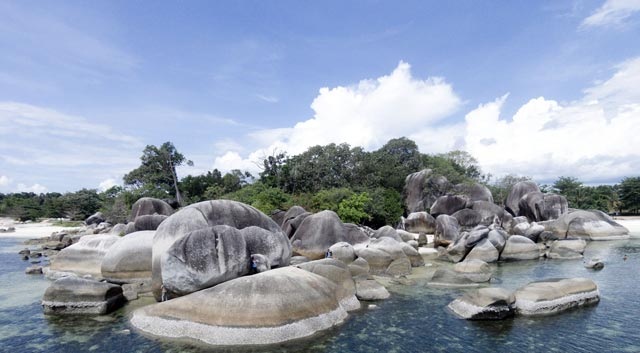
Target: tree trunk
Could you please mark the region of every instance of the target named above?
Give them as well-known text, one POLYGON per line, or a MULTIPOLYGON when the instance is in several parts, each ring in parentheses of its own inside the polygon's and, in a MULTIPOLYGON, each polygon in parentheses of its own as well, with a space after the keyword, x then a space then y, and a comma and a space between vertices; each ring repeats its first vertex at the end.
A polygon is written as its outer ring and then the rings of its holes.
POLYGON ((175 168, 170 158, 169 159, 169 163, 173 181, 175 190, 175 194, 176 200, 179 205, 179 206, 183 206, 183 200, 180 192, 178 186, 177 177, 176 173, 175 168))

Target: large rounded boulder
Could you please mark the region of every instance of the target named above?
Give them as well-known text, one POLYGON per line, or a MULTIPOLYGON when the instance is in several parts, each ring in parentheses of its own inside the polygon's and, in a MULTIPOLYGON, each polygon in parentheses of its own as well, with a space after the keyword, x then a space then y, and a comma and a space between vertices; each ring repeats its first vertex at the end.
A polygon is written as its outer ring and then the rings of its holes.
POLYGON ((460 227, 457 219, 454 217, 446 215, 441 215, 436 218, 436 229, 434 237, 434 247, 442 246, 446 247, 453 243, 457 241, 460 236, 460 227))
POLYGON ((128 234, 117 241, 109 248, 104 257, 101 264, 101 273, 104 278, 113 283, 131 283, 150 282, 151 278, 152 262, 152 247, 155 231, 141 231, 128 234))
POLYGON ((629 230, 615 221, 603 212, 595 210, 577 210, 563 215, 555 221, 544 223, 545 230, 552 232, 561 239, 568 237, 580 237, 592 240, 603 240, 629 238, 629 230))
POLYGON ((509 193, 505 202, 505 209, 513 215, 511 216, 519 216, 519 204, 522 197, 531 192, 540 192, 538 185, 532 181, 522 181, 515 184, 511 189, 509 193))
POLYGON ((568 202, 564 196, 553 194, 544 194, 540 192, 529 192, 520 199, 519 206, 519 216, 526 216, 530 222, 536 222, 556 219, 568 212, 568 202))
POLYGON ((198 340, 214 345, 256 345, 277 343, 309 336, 343 322, 348 315, 346 310, 341 305, 336 284, 327 278, 295 267, 289 266, 235 279, 211 288, 196 292, 180 298, 144 307, 135 311, 131 319, 132 325, 144 332, 157 336, 180 339, 185 337, 198 340))
MULTIPOLYGON (((193 259, 193 270, 197 272, 200 265, 207 264, 212 264, 211 260, 219 255, 213 253, 225 247, 216 247, 215 241, 204 239, 206 234, 214 238, 220 233, 210 228, 223 225, 240 230, 250 227, 258 227, 268 231, 262 234, 269 238, 268 242, 275 244, 282 248, 284 253, 290 252, 290 243, 278 225, 267 216, 258 210, 250 206, 239 202, 227 200, 214 200, 193 204, 183 208, 165 220, 159 227, 154 238, 152 254, 152 288, 157 301, 161 299, 163 290, 163 265, 167 260, 179 267, 186 268, 192 266, 187 263, 179 264, 182 259, 193 259), (174 247, 174 243, 199 230, 204 230, 190 240, 182 242, 174 247), (207 253, 210 257, 206 261, 201 259, 201 253, 207 253), (201 244, 214 245, 214 248, 200 248, 201 244), (172 256, 168 256, 168 250, 173 247, 172 256)), ((239 254, 246 254, 249 250, 245 247, 244 251, 237 250, 239 254)), ((289 258, 283 260, 282 266, 288 264, 289 258)), ((248 240, 241 235, 246 246, 248 240)), ((220 258, 227 258, 227 255, 223 254, 220 258)), ((203 268, 199 271, 205 271, 209 269, 203 268)), ((235 235, 240 233, 229 231, 235 235)), ((225 274, 220 278, 227 278, 225 274)), ((184 293, 184 289, 177 292, 184 293)), ((248 259, 245 264, 249 265, 248 259)))
POLYGON ((411 233, 421 233, 430 234, 434 233, 435 229, 435 220, 433 216, 426 212, 411 212, 405 219, 404 217, 402 225, 404 230, 411 233))
POLYGON ((435 217, 442 215, 452 215, 456 212, 465 208, 470 200, 466 196, 460 195, 446 195, 438 198, 432 206, 430 210, 431 215, 435 217))
POLYGON ((451 189, 452 185, 444 176, 434 175, 430 169, 426 169, 411 174, 406 177, 403 195, 406 208, 411 213, 424 211, 430 209, 437 198, 446 194, 451 189))
POLYGON ((97 234, 95 235, 86 235, 80 238, 78 242, 61 250, 53 260, 52 258, 50 269, 55 272, 69 272, 82 275, 90 275, 94 277, 101 277, 101 267, 103 259, 111 246, 122 238, 112 234, 97 234))
POLYGON ((154 198, 148 197, 143 197, 136 201, 132 206, 130 220, 133 221, 139 216, 148 215, 155 215, 153 214, 169 216, 173 213, 173 208, 169 204, 162 200, 154 198))
POLYGON ((467 197, 471 202, 480 201, 484 201, 493 203, 494 201, 491 191, 485 186, 481 184, 477 183, 462 183, 454 186, 452 193, 459 195, 463 195, 467 197))
POLYGON ((500 260, 504 261, 521 260, 534 260, 539 258, 540 254, 539 246, 531 240, 523 236, 516 235, 512 235, 507 240, 503 250, 500 256, 500 260))
POLYGON ((353 245, 370 241, 364 232, 350 231, 342 222, 337 214, 332 211, 326 210, 306 217, 295 233, 291 240, 292 247, 295 254, 305 256, 312 260, 324 258, 329 247, 338 242, 346 242, 353 245))

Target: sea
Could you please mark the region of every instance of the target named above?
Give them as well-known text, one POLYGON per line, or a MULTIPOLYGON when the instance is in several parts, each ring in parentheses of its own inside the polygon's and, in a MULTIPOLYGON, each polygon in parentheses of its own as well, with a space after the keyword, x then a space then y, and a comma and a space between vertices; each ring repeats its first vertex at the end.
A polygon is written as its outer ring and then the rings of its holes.
POLYGON ((1 237, 0 242, 0 352, 306 352, 640 352, 640 239, 590 242, 585 252, 585 259, 598 258, 605 262, 604 270, 596 271, 585 269, 582 260, 557 260, 547 259, 495 264, 491 285, 515 290, 531 281, 563 277, 589 277, 597 283, 602 300, 596 305, 574 309, 555 315, 539 317, 517 317, 500 321, 469 321, 460 319, 447 309, 447 304, 470 289, 433 287, 418 278, 389 286, 392 296, 388 300, 363 304, 363 309, 351 313, 346 321, 340 325, 311 337, 277 345, 244 347, 212 347, 193 341, 174 341, 145 336, 132 327, 128 320, 134 309, 153 302, 152 298, 142 298, 109 315, 88 317, 66 317, 44 316, 41 305, 42 294, 51 282, 41 275, 25 275, 24 270, 31 262, 22 260, 17 252, 25 247, 21 238, 1 237))

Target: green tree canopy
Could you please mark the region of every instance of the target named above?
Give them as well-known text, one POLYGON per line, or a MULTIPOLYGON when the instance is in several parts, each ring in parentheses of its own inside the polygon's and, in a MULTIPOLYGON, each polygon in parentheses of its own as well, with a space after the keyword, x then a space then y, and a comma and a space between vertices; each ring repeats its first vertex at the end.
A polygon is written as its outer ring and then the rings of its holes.
POLYGON ((622 180, 620 184, 619 189, 620 200, 624 209, 637 213, 640 208, 640 177, 627 177, 622 180))
POLYGON ((141 165, 127 174, 123 178, 125 184, 139 188, 146 186, 150 196, 163 197, 174 194, 177 202, 182 205, 183 199, 178 184, 178 177, 175 168, 184 164, 192 166, 193 162, 187 159, 180 153, 179 153, 171 142, 165 142, 159 147, 152 145, 147 145, 143 151, 141 158, 141 165))

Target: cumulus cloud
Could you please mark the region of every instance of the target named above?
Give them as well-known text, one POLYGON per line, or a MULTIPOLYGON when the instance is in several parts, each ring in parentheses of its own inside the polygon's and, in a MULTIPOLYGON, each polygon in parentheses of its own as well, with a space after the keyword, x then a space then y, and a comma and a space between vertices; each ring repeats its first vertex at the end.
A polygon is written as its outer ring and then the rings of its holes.
POLYGON ((124 174, 138 164, 139 152, 144 145, 137 138, 120 132, 105 124, 91 122, 85 118, 66 114, 47 108, 15 102, 0 102, 0 166, 0 170, 12 170, 24 184, 33 184, 45 182, 56 191, 72 191, 87 185, 95 185, 111 176, 124 174))
POLYGON ((45 186, 38 184, 37 183, 30 186, 28 186, 20 182, 17 186, 17 191, 20 192, 32 192, 36 194, 46 193, 47 192, 47 188, 45 186))
POLYGON ((511 119, 502 118, 500 114, 507 96, 500 97, 494 101, 481 105, 466 115, 466 149, 477 158, 483 169, 498 175, 512 173, 532 176, 535 180, 551 181, 560 176, 574 176, 586 181, 617 181, 623 176, 635 175, 640 169, 640 139, 636 138, 640 127, 640 93, 628 89, 640 86, 640 59, 634 59, 617 66, 617 71, 610 79, 587 89, 583 98, 575 102, 563 103, 541 97, 532 99, 521 107, 511 119))
POLYGON ((585 19, 582 24, 583 26, 592 27, 600 27, 620 25, 635 13, 640 11, 640 0, 608 0, 591 15, 585 19))
POLYGON ((119 185, 116 181, 115 179, 111 178, 107 179, 106 179, 99 183, 98 188, 99 191, 105 191, 109 189, 114 186, 119 185))
POLYGON ((8 177, 4 175, 0 175, 0 187, 7 186, 11 181, 8 177))
POLYGON ((407 135, 423 136, 425 141, 448 141, 444 143, 433 143, 438 148, 445 150, 450 140, 445 137, 436 137, 433 133, 454 134, 460 135, 457 130, 448 128, 435 128, 434 125, 446 118, 459 109, 462 103, 450 84, 438 77, 432 77, 425 79, 413 78, 409 64, 401 61, 391 74, 374 79, 365 79, 354 85, 321 88, 318 95, 311 104, 315 116, 288 128, 262 130, 250 134, 249 138, 260 143, 263 147, 243 159, 236 151, 228 151, 216 159, 214 166, 225 171, 231 166, 237 168, 253 165, 252 170, 256 169, 255 162, 275 151, 286 152, 293 155, 303 152, 310 146, 344 142, 367 149, 374 149, 379 147, 391 138, 407 135))

